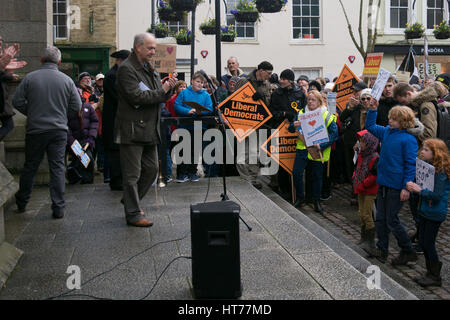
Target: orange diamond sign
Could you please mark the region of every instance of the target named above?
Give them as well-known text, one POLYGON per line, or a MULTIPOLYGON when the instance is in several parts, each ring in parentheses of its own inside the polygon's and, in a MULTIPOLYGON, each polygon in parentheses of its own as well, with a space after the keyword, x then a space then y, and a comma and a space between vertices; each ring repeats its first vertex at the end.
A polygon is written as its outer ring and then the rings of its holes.
POLYGON ((272 158, 291 175, 292 175, 296 154, 296 149, 298 136, 296 132, 292 133, 288 131, 289 124, 284 121, 277 129, 260 148, 264 151, 272 158), (274 145, 270 144, 275 141, 274 145))
POLYGON ((354 74, 346 64, 344 67, 341 72, 341 73, 336 81, 332 91, 337 93, 337 97, 336 102, 338 108, 342 111, 346 108, 346 104, 347 104, 354 91, 352 87, 358 82, 359 82, 359 78, 356 76, 354 74))
POLYGON ((241 142, 270 119, 272 115, 267 107, 262 100, 255 101, 251 98, 256 91, 250 83, 247 83, 229 97, 218 106, 222 114, 224 119, 228 124, 239 142, 241 142))

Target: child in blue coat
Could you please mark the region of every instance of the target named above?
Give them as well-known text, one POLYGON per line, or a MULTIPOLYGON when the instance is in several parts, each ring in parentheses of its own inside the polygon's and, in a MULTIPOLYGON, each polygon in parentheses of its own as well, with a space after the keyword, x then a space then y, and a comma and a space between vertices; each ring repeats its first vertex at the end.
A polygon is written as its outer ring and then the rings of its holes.
POLYGON ((415 183, 411 182, 407 182, 407 189, 411 192, 420 194, 419 221, 419 245, 423 248, 426 265, 427 273, 422 277, 415 279, 422 287, 433 286, 441 286, 442 282, 440 275, 442 264, 437 253, 435 244, 440 225, 446 218, 448 202, 448 196, 450 189, 450 163, 448 149, 445 143, 439 139, 428 139, 423 142, 423 147, 420 154, 421 159, 435 166, 434 187, 433 192, 427 189, 423 189, 415 183))
MULTIPOLYGON (((193 76, 190 87, 180 92, 175 101, 174 108, 178 117, 191 117, 196 118, 200 116, 204 116, 211 115, 213 110, 212 101, 210 96, 207 91, 203 89, 204 84, 206 81, 205 77, 197 71, 193 76), (183 103, 185 101, 194 101, 210 110, 210 112, 202 112, 199 115, 195 109, 183 103)), ((195 182, 200 180, 196 174, 197 172, 197 155, 194 155, 194 143, 195 145, 194 136, 194 126, 189 125, 184 127, 189 131, 191 139, 191 147, 189 156, 183 156, 183 158, 189 159, 187 164, 183 162, 179 164, 177 162, 177 177, 176 181, 180 183, 191 181, 195 182)), ((178 127, 183 129, 183 125, 178 127)), ((201 140, 199 143, 203 144, 201 140)))
POLYGON ((404 227, 399 220, 398 214, 404 202, 409 199, 410 193, 406 189, 406 184, 414 180, 416 159, 418 147, 415 137, 407 132, 407 128, 413 128, 415 115, 410 107, 402 106, 396 106, 389 111, 389 125, 385 127, 376 124, 378 102, 372 98, 365 125, 367 130, 380 140, 381 148, 378 169, 377 183, 379 187, 377 195, 377 208, 375 226, 378 238, 377 248, 370 251, 368 255, 376 257, 383 263, 387 261, 389 242, 389 232, 393 233, 401 250, 399 255, 391 261, 392 265, 404 265, 408 262, 417 261, 417 256, 410 239, 404 227))

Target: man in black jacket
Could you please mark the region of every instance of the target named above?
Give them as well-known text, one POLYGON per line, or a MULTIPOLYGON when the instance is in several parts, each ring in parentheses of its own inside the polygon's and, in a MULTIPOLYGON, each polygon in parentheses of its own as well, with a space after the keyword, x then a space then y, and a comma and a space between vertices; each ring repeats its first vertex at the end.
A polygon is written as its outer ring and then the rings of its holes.
MULTIPOLYGON (((295 82, 295 76, 293 70, 287 69, 282 71, 279 78, 280 88, 276 89, 272 94, 269 109, 273 116, 268 125, 272 129, 276 129, 285 121, 293 122, 300 109, 306 105, 306 98, 303 90, 298 87, 295 82)), ((289 180, 289 174, 280 166, 278 173, 271 178, 271 187, 277 191, 278 187, 283 198, 290 200, 291 191, 290 188, 291 184, 289 180)))
POLYGON ((110 180, 109 184, 111 190, 123 190, 122 183, 122 176, 120 164, 120 156, 119 145, 114 142, 114 128, 115 118, 117 111, 117 106, 118 102, 117 98, 116 81, 116 75, 118 68, 124 60, 128 58, 130 51, 126 50, 121 50, 111 54, 111 57, 116 58, 116 63, 106 74, 103 85, 104 95, 104 99, 102 119, 102 127, 104 147, 110 162, 110 180))

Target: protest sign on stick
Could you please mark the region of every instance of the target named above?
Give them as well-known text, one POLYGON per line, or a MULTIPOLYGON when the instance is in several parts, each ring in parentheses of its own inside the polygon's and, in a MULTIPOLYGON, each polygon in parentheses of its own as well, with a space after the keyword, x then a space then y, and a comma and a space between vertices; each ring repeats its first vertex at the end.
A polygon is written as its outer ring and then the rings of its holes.
POLYGON ((434 185, 435 167, 430 164, 424 161, 417 158, 416 163, 416 183, 423 189, 427 189, 432 192, 434 191, 434 185))
POLYGON ((371 92, 372 97, 379 101, 384 90, 387 82, 391 74, 390 72, 382 68, 381 67, 371 92))

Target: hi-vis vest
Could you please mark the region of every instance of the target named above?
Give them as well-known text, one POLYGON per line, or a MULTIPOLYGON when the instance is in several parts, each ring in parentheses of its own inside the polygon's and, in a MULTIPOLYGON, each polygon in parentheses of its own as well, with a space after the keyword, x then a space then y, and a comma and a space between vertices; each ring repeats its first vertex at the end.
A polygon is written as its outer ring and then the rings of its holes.
MULTIPOLYGON (((336 121, 336 117, 334 115, 330 114, 328 110, 324 112, 323 111, 322 115, 327 128, 328 128, 333 121, 336 121)), ((327 148, 322 152, 323 157, 323 161, 326 162, 329 160, 331 152, 331 146, 327 148)), ((297 149, 302 150, 306 149, 306 146, 301 139, 297 139, 297 149)), ((314 161, 321 161, 321 159, 313 159, 311 155, 308 152, 308 159, 314 161)), ((304 109, 300 110, 299 115, 304 113, 304 109)))

